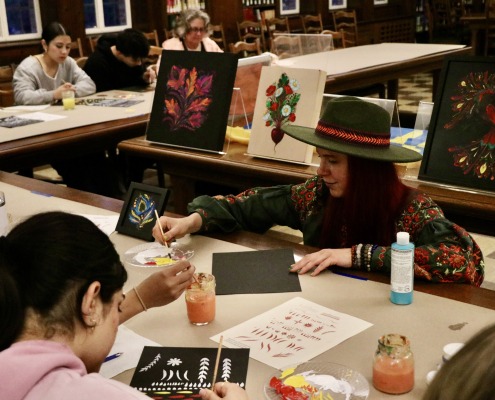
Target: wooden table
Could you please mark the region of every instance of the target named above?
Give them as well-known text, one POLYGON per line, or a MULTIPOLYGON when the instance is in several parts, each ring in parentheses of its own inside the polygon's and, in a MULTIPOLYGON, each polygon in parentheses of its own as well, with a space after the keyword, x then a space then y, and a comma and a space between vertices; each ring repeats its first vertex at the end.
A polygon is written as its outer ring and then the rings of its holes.
MULTIPOLYGON (((215 154, 193 150, 175 148, 151 143, 141 137, 122 141, 118 146, 119 150, 130 158, 132 164, 132 157, 141 157, 161 164, 165 172, 171 176, 173 189, 174 203, 177 212, 183 214, 187 212, 187 203, 195 197, 195 182, 200 181, 212 183, 221 183, 242 190, 257 186, 265 186, 300 183, 317 173, 317 165, 304 165, 253 157, 247 154, 247 146, 239 143, 231 143, 225 154, 215 154)), ((443 209, 447 216, 473 232, 495 235, 495 197, 488 194, 478 193, 472 190, 442 187, 434 183, 405 177, 405 183, 429 194, 443 209)), ((315 156, 314 163, 319 162, 315 156)))
POLYGON ((444 58, 453 55, 467 55, 472 53, 472 48, 455 45, 441 45, 406 43, 383 43, 378 44, 359 46, 321 53, 311 54, 277 61, 279 65, 301 68, 315 68, 327 71, 326 93, 337 93, 344 90, 361 88, 373 84, 387 81, 387 98, 398 100, 398 79, 416 74, 420 72, 433 72, 433 100, 444 58), (415 56, 415 52, 420 55, 415 56))
MULTIPOLYGON (((300 276, 302 292, 235 295, 217 296, 217 317, 213 323, 203 327, 192 326, 188 323, 183 299, 179 299, 163 308, 154 308, 127 321, 125 325, 137 333, 165 346, 216 347, 209 337, 270 309, 296 296, 302 297, 321 305, 371 322, 373 326, 315 357, 315 361, 340 363, 360 371, 371 384, 371 362, 377 339, 382 334, 394 331, 404 334, 411 339, 416 363, 416 384, 413 392, 400 396, 389 396, 379 393, 372 386, 369 400, 396 399, 420 399, 425 389, 425 376, 441 359, 442 347, 449 342, 465 341, 484 326, 495 321, 495 292, 463 284, 434 284, 421 281, 415 282, 415 296, 412 306, 395 306, 388 301, 389 280, 387 276, 374 273, 351 271, 355 275, 366 277, 368 281, 353 279, 326 272, 317 277, 300 276)), ((62 209, 76 213, 88 213, 87 206, 94 206, 90 212, 94 214, 107 214, 120 211, 123 202, 6 173, 0 172, 0 189, 6 193, 8 212, 20 216, 51 209, 62 209), (38 193, 19 193, 18 188, 24 188, 38 193), (33 204, 32 211, 22 206, 27 203, 33 204), (18 200, 9 206, 9 198, 18 200)), ((196 235, 190 238, 196 252, 193 262, 201 271, 208 272, 211 267, 211 253, 221 251, 243 251, 255 249, 293 248, 296 255, 312 252, 313 248, 268 238, 264 235, 242 232, 232 234, 196 235), (231 244, 239 244, 244 247, 240 249, 231 244)), ((250 358, 248 370, 247 389, 252 399, 262 398, 261 391, 268 378, 275 370, 267 365, 250 358)), ((141 241, 114 232, 110 237, 120 254, 141 241)), ((149 272, 138 271, 128 266, 129 282, 125 285, 127 290, 145 277, 149 272)), ((134 370, 129 370, 114 378, 128 384, 134 370)))
MULTIPOLYGON (((114 149, 119 141, 145 134, 154 92, 140 93, 125 91, 108 91, 89 96, 85 99, 114 98, 120 96, 134 96, 143 102, 131 107, 101 107, 77 105, 75 111, 63 111, 61 106, 52 106, 39 112, 63 118, 57 120, 39 123, 13 128, 6 128, 0 127, 0 170, 15 171, 29 169, 54 162, 109 149, 114 149)), ((0 114, 0 118, 10 115, 4 109, 0 114)), ((26 114, 27 112, 15 113, 11 112, 12 115, 26 114)))
MULTIPOLYGON (((116 213, 120 213, 123 205, 123 201, 86 192, 6 172, 0 171, 0 192, 3 183, 46 195, 55 197, 108 210, 116 213)), ((419 280, 415 285, 415 290, 495 310, 495 291, 462 284, 434 284, 419 280)), ((228 234, 220 233, 211 233, 206 236, 254 249, 261 250, 288 247, 293 247, 295 256, 301 256, 316 251, 313 247, 297 244, 273 237, 244 231, 240 231, 228 234)), ((389 283, 389 277, 385 275, 363 271, 353 271, 353 274, 375 281, 385 283, 389 283)), ((171 216, 177 216, 180 214, 166 213, 171 216)))

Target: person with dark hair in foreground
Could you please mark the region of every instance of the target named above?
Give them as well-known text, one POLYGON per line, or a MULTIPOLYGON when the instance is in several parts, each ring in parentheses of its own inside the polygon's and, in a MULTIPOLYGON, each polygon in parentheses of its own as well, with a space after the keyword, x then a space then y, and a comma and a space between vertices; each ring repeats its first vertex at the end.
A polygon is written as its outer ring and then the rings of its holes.
POLYGON ((97 373, 114 342, 119 324, 145 309, 165 305, 178 298, 193 281, 194 267, 183 260, 165 271, 154 273, 126 294, 121 291, 128 276, 110 239, 86 218, 62 212, 47 212, 30 217, 13 228, 8 235, 0 237, 0 398, 12 400, 31 399, 70 399, 74 400, 95 398, 144 399, 149 398, 134 389, 116 381, 106 379, 97 373))

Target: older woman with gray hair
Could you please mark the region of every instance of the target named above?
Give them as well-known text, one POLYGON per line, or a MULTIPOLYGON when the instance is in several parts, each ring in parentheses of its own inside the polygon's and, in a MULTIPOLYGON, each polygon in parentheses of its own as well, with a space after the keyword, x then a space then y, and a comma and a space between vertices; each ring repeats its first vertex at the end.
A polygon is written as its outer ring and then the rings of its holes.
POLYGON ((162 43, 162 47, 167 50, 197 51, 216 52, 224 52, 213 40, 208 37, 209 34, 208 29, 210 22, 210 17, 203 11, 194 9, 185 11, 178 20, 175 30, 177 37, 172 38, 167 40, 162 43))

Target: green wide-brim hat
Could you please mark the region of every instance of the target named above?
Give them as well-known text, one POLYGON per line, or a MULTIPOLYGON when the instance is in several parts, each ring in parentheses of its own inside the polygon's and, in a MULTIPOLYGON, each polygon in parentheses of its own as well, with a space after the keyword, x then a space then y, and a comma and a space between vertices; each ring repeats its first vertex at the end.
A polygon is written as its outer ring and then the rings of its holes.
POLYGON ((353 156, 382 161, 401 163, 414 162, 422 159, 422 155, 416 151, 390 143, 390 129, 391 121, 389 113, 384 109, 376 104, 353 97, 346 96, 336 98, 329 101, 315 129, 296 125, 286 125, 282 127, 283 131, 293 138, 317 147, 353 156))

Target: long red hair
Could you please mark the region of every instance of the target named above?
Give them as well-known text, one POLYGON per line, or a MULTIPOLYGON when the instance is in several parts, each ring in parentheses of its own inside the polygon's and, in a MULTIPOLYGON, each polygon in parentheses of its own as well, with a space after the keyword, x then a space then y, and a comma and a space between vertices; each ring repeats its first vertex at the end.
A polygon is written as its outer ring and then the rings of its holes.
POLYGON ((343 197, 339 198, 328 197, 324 212, 324 216, 320 240, 320 248, 335 248, 348 247, 360 243, 387 245, 395 241, 395 228, 394 223, 404 204, 411 190, 401 182, 393 163, 366 159, 357 157, 348 156, 348 181, 346 191, 343 197))

